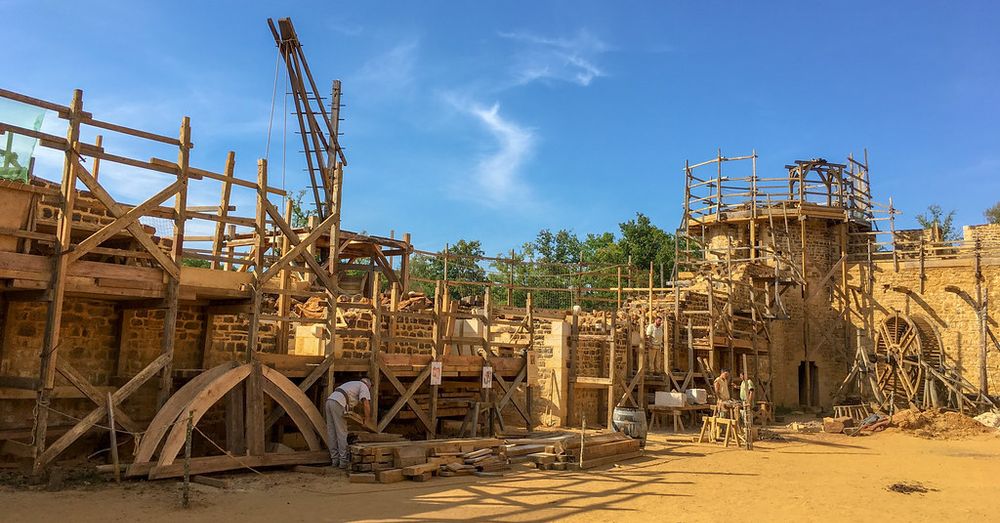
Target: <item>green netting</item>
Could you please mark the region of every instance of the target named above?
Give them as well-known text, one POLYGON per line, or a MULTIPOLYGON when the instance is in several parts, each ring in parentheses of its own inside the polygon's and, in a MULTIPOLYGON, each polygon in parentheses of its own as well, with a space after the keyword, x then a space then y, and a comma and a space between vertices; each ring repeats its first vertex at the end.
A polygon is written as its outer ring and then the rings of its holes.
MULTIPOLYGON (((0 179, 28 181, 30 162, 37 139, 9 132, 2 132, 0 136, 0 179)), ((0 122, 37 131, 41 128, 45 110, 5 99, 0 99, 0 122)))

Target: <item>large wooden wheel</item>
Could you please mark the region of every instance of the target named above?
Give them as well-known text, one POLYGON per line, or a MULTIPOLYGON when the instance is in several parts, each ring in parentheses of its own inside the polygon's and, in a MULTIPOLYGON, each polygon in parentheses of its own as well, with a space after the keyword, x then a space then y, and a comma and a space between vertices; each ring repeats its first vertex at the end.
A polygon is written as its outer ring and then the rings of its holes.
POLYGON ((934 329, 928 321, 920 317, 912 317, 896 313, 882 320, 875 332, 876 374, 878 386, 885 398, 891 399, 894 404, 906 407, 915 407, 926 406, 928 395, 935 393, 931 390, 934 382, 927 373, 927 366, 938 367, 941 361, 941 345, 934 329))

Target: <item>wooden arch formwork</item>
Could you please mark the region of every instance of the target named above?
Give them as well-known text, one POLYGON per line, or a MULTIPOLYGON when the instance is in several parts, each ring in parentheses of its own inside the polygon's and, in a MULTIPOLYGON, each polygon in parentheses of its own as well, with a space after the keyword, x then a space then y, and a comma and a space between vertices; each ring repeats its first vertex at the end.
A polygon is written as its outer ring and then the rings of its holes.
MULTIPOLYGON (((146 430, 137 449, 134 462, 127 467, 125 475, 134 477, 148 475, 149 479, 155 479, 180 476, 187 465, 189 473, 205 473, 244 467, 318 462, 328 459, 327 440, 324 418, 306 394, 281 373, 257 362, 241 364, 230 362, 218 366, 199 375, 178 390, 157 413, 146 430), (306 452, 283 453, 267 452, 265 442, 265 419, 261 416, 246 416, 242 434, 227 443, 232 451, 221 455, 192 458, 186 464, 178 462, 179 453, 209 409, 234 392, 245 391, 245 404, 250 411, 261 407, 266 397, 273 399, 295 424, 308 447, 306 452)), ((226 439, 233 439, 230 431, 226 439)))

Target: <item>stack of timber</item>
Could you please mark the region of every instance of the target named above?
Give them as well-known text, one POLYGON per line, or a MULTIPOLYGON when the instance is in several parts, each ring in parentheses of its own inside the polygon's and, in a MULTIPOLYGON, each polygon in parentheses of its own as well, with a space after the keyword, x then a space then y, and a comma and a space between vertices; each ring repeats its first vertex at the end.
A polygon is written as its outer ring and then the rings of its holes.
POLYGON ((443 471, 452 472, 470 470, 474 472, 483 469, 491 468, 496 464, 506 464, 502 449, 504 441, 496 438, 482 438, 478 439, 443 439, 439 440, 365 443, 350 446, 351 460, 349 479, 353 482, 390 483, 407 479, 415 481, 425 481, 443 471), (466 455, 474 455, 478 461, 466 464, 466 455), (496 456, 496 460, 480 459, 487 455, 496 456))
POLYGON ((588 469, 600 466, 624 462, 641 456, 640 441, 629 437, 621 433, 604 431, 588 433, 583 435, 566 433, 557 437, 532 441, 538 443, 552 441, 553 452, 546 451, 529 454, 527 459, 535 464, 537 468, 545 470, 563 470, 588 469))
POLYGON ((405 480, 426 481, 435 476, 448 477, 463 475, 488 475, 504 472, 511 464, 530 463, 543 470, 567 470, 586 469, 623 462, 641 456, 640 441, 617 432, 589 431, 585 434, 565 432, 550 433, 540 437, 454 439, 361 443, 351 445, 351 463, 348 480, 359 483, 391 483, 405 480))

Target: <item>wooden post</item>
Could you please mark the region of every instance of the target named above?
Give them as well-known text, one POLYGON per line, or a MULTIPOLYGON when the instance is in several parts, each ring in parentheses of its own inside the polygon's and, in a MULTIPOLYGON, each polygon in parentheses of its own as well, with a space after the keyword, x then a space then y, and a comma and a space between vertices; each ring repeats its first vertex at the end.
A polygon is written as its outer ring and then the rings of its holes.
MULTIPOLYGON (((533 310, 532 295, 529 291, 526 295, 526 317, 528 336, 528 346, 525 350, 526 357, 530 351, 533 351, 534 339, 534 321, 533 310)), ((533 403, 532 399, 533 393, 533 388, 528 379, 525 379, 525 407, 528 417, 526 428, 529 433, 533 430, 534 425, 533 420, 534 419, 532 409, 533 403)), ((525 364, 528 364, 526 359, 525 364)))
MULTIPOLYGON (((440 361, 441 333, 442 324, 441 309, 441 281, 435 283, 435 292, 433 298, 433 302, 432 345, 431 349, 432 361, 436 362, 440 361)), ((432 439, 436 436, 439 386, 432 384, 430 387, 430 400, 429 417, 432 430, 427 432, 427 438, 432 439)))
MULTIPOLYGON (((235 246, 228 244, 226 246, 226 253, 227 259, 224 266, 224 270, 229 271, 234 270, 234 258, 236 254, 235 246)), ((234 239, 236 232, 236 226, 230 223, 227 227, 227 237, 230 239, 234 239)), ((246 261, 242 264, 245 268, 246 261)))
MULTIPOLYGON (((264 252, 267 248, 266 227, 266 207, 265 203, 267 199, 267 159, 258 159, 257 204, 255 224, 256 245, 254 251, 254 275, 255 281, 251 298, 251 308, 248 329, 248 334, 246 362, 256 361, 255 351, 257 351, 262 295, 262 290, 257 280, 262 272, 264 264, 264 252)), ((252 393, 248 392, 246 396, 250 397, 252 393)))
MULTIPOLYGON (((220 201, 220 205, 217 214, 220 218, 215 227, 215 234, 213 240, 212 254, 216 258, 211 261, 211 269, 217 269, 222 266, 219 258, 221 254, 224 241, 224 229, 226 225, 224 222, 228 214, 232 183, 232 179, 234 175, 235 161, 235 151, 229 151, 226 159, 224 171, 225 178, 222 182, 220 201)), ((227 265, 232 262, 226 261, 227 265)))
POLYGON ((579 311, 575 306, 572 310, 572 320, 569 340, 569 359, 568 363, 569 373, 569 379, 567 401, 567 419, 572 422, 575 412, 575 381, 578 375, 577 364, 577 356, 579 341, 579 311))
MULTIPOLYGON (((610 325, 610 332, 609 355, 608 370, 609 382, 607 392, 607 403, 608 407, 607 414, 607 428, 612 430, 613 413, 616 403, 615 395, 616 369, 617 341, 617 321, 618 309, 611 312, 610 325)), ((623 387, 628 386, 624 382, 623 387)))
POLYGON ((120 475, 121 474, 117 444, 117 438, 114 415, 115 406, 111 392, 107 392, 106 398, 107 406, 109 428, 110 446, 110 451, 114 473, 114 478, 116 483, 120 483, 121 479, 120 475))
POLYGON ((983 283, 983 276, 981 270, 981 246, 980 239, 976 237, 974 245, 974 273, 976 293, 977 317, 978 321, 980 344, 979 350, 980 384, 980 393, 988 396, 989 392, 988 377, 987 356, 987 302, 984 296, 983 283))
MULTIPOLYGON (((281 319, 278 323, 277 353, 282 354, 289 354, 290 321, 283 319, 289 317, 291 297, 285 292, 281 292, 277 299, 277 314, 281 319)), ((279 282, 279 287, 282 291, 286 291, 290 288, 291 280, 291 275, 287 264, 280 272, 278 276, 279 282)), ((281 255, 284 256, 291 250, 291 242, 287 236, 283 235, 280 240, 281 255)), ((291 223, 292 215, 293 203, 290 198, 285 201, 284 219, 287 223, 291 223)))
POLYGON ((380 367, 381 335, 381 308, 378 290, 380 286, 380 273, 376 271, 373 275, 372 285, 373 290, 372 301, 372 323, 371 328, 370 351, 369 376, 372 382, 371 399, 372 418, 376 427, 379 426, 378 412, 379 402, 379 391, 381 375, 380 367))
POLYGON ((404 234, 403 238, 407 248, 401 257, 400 268, 400 278, 402 282, 402 292, 406 293, 410 291, 410 274, 409 274, 411 242, 411 236, 408 232, 404 234))
MULTIPOLYGON (((95 181, 99 179, 101 160, 100 156, 95 156, 92 160, 91 173, 95 181)), ((97 149, 101 149, 103 145, 103 135, 97 135, 95 141, 95 146, 97 149)))
POLYGON ((399 311, 399 287, 398 283, 394 281, 390 287, 390 303, 389 326, 389 341, 387 344, 387 353, 393 353, 398 352, 393 349, 397 346, 395 339, 397 335, 397 314, 399 311))
POLYGON ((714 287, 711 275, 707 276, 708 308, 708 334, 709 366, 713 372, 717 369, 716 362, 715 337, 715 330, 716 308, 714 304, 714 287))
POLYGON ((246 381, 246 437, 248 456, 262 456, 265 452, 264 415, 263 410, 264 396, 263 389, 264 385, 260 361, 254 358, 252 371, 246 381))
POLYGON ((647 312, 647 317, 649 322, 652 322, 654 317, 653 308, 653 276, 654 278, 653 269, 653 263, 651 260, 649 264, 648 281, 648 289, 647 312))
MULTIPOLYGON (((189 159, 191 144, 190 118, 185 116, 182 120, 180 129, 177 179, 182 184, 175 197, 175 216, 173 242, 171 259, 180 266, 183 256, 184 233, 186 217, 189 159)), ((167 306, 165 313, 161 343, 161 354, 171 356, 161 372, 160 385, 157 401, 157 405, 161 407, 165 403, 172 393, 173 377, 173 356, 175 341, 178 310, 178 297, 179 279, 168 276, 165 299, 167 306)))
POLYGON ((616 303, 616 307, 621 309, 622 305, 622 269, 620 265, 617 268, 617 284, 616 303))
POLYGON ((514 307, 514 249, 510 249, 510 278, 507 279, 507 307, 514 307))
POLYGON ((70 106, 69 123, 67 131, 67 141, 70 146, 65 152, 61 187, 62 201, 57 229, 57 235, 52 273, 49 289, 51 300, 48 305, 46 323, 40 355, 40 373, 33 430, 34 446, 34 460, 33 472, 36 476, 41 472, 42 464, 38 459, 45 449, 48 417, 51 393, 54 386, 55 367, 60 339, 60 329, 68 262, 66 255, 72 243, 72 234, 74 206, 77 193, 75 189, 76 182, 75 163, 80 152, 79 135, 83 109, 82 90, 75 90, 70 106))
POLYGON ((183 476, 182 508, 189 508, 190 502, 190 467, 192 440, 193 422, 193 411, 189 411, 186 425, 184 451, 183 476))
POLYGON ((449 246, 446 242, 444 250, 443 273, 444 290, 447 294, 449 292, 448 288, 449 274, 449 246))

